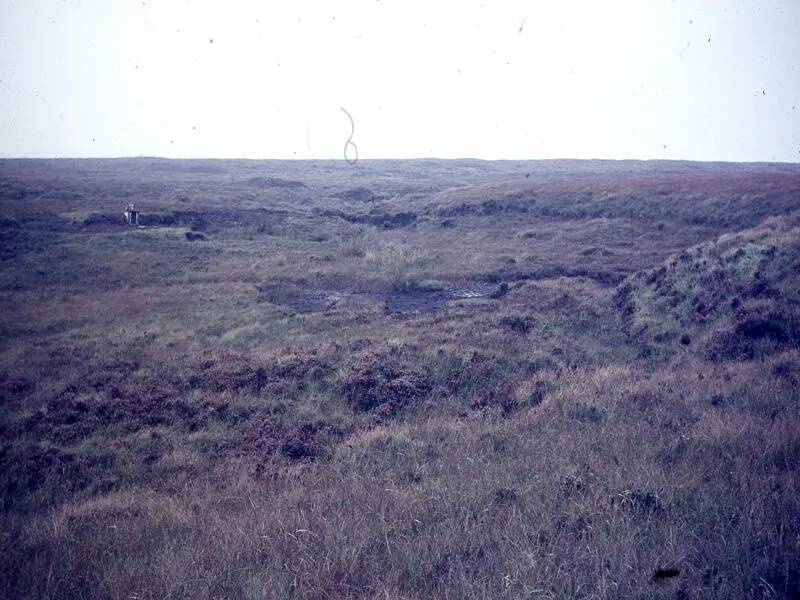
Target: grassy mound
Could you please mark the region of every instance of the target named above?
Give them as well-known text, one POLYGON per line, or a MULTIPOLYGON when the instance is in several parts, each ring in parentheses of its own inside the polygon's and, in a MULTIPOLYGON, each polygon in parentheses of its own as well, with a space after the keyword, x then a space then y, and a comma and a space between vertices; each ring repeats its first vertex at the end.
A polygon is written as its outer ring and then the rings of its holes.
POLYGON ((769 219, 762 225, 689 248, 672 257, 659 267, 632 275, 617 288, 615 300, 624 318, 628 332, 649 344, 666 345, 678 342, 689 347, 701 340, 703 349, 711 355, 731 358, 769 353, 781 347, 796 347, 800 342, 800 314, 797 309, 800 277, 800 214, 769 219))

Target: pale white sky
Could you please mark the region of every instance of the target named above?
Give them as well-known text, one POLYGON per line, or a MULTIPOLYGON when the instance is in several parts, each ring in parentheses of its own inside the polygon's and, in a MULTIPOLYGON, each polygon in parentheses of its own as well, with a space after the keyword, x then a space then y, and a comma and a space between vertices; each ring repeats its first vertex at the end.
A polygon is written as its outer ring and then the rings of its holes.
POLYGON ((0 154, 7 156, 131 156, 293 158, 341 158, 351 127, 340 106, 352 113, 360 158, 460 157, 533 159, 548 158, 660 158, 750 161, 761 160, 800 161, 800 0, 480 1, 387 0, 296 2, 279 1, 101 0, 0 0, 0 154))

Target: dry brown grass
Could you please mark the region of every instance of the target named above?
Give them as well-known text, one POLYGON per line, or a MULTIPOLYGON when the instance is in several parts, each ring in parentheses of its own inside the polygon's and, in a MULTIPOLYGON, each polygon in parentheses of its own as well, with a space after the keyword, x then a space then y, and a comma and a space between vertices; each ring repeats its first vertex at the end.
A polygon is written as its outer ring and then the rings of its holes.
POLYGON ((0 598, 34 598, 791 598, 798 594, 800 554, 800 356, 792 322, 798 292, 796 226, 796 174, 789 166, 727 166, 673 165, 534 163, 365 163, 355 172, 331 164, 126 161, 55 163, 0 162, 0 258, 0 308, 0 598), (411 281, 417 294, 431 282, 450 287, 506 282, 505 295, 451 301, 440 310, 396 310, 368 296, 393 286, 407 292, 411 281), (115 211, 122 192, 131 194, 166 227, 128 231, 101 215, 115 211), (316 289, 365 292, 301 314, 291 304, 296 295, 316 289), (201 228, 209 241, 189 244, 182 233, 190 226, 201 228), (408 211, 417 216, 406 226, 390 217, 408 211), (690 291, 708 308, 700 322, 690 291), (706 267, 718 257, 728 268, 706 267), (725 209, 725 224, 710 218, 725 209))

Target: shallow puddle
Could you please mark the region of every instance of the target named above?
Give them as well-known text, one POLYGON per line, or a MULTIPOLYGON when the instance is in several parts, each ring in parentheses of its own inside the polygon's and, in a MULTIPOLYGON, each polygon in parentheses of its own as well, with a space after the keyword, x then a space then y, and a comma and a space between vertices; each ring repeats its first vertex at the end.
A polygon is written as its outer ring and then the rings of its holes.
POLYGON ((461 288, 449 290, 401 292, 351 292, 334 290, 314 289, 306 291, 291 301, 290 306, 295 310, 303 313, 323 311, 331 307, 338 301, 344 299, 352 299, 379 302, 383 302, 388 310, 401 312, 408 311, 430 311, 443 308, 449 301, 482 298, 489 297, 498 290, 499 285, 480 283, 467 288, 461 288))

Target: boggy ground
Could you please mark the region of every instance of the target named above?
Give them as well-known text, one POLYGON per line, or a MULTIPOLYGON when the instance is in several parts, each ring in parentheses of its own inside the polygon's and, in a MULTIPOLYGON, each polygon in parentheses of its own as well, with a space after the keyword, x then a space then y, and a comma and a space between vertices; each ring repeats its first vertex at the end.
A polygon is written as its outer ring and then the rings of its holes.
POLYGON ((125 160, 0 161, 0 597, 106 598, 467 597, 558 598, 792 598, 800 587, 800 302, 800 168, 789 165, 559 161, 529 162, 427 161, 294 162, 125 160), (125 227, 120 212, 135 201, 145 228, 125 227))

